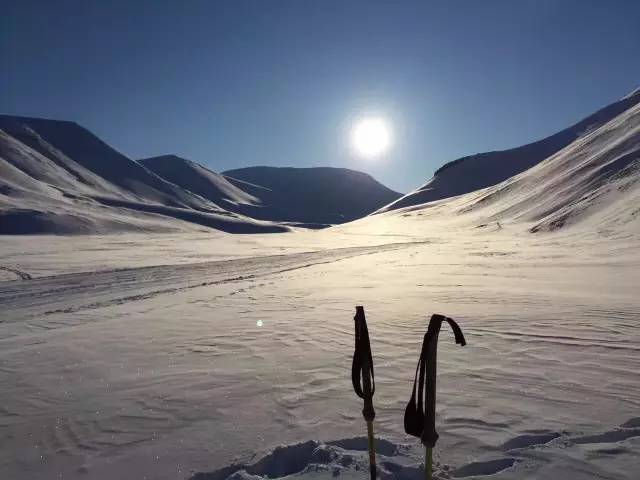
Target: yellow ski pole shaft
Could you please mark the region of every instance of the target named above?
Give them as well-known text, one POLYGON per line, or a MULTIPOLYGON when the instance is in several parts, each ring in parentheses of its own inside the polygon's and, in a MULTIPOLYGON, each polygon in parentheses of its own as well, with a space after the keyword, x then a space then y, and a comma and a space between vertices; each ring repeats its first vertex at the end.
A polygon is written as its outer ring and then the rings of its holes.
POLYGON ((425 479, 428 480, 432 480, 432 448, 428 447, 425 447, 425 479))
POLYGON ((371 376, 372 366, 368 357, 364 355, 363 364, 363 373, 362 380, 363 390, 365 394, 364 403, 363 415, 366 421, 367 429, 368 448, 370 469, 370 476, 371 480, 376 480, 377 473, 376 468, 376 458, 373 428, 373 421, 375 417, 375 412, 372 403, 372 389, 371 376))
POLYGON ((366 421, 367 426, 368 448, 369 457, 370 473, 371 480, 376 480, 376 464, 375 449, 373 427, 373 421, 366 421))

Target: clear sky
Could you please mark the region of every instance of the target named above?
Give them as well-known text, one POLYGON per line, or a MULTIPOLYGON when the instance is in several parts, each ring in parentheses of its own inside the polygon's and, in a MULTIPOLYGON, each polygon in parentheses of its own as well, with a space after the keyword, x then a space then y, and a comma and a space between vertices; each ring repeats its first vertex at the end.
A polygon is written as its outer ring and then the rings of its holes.
POLYGON ((392 188, 405 192, 427 181, 438 166, 459 156, 522 144, 555 132, 640 86, 640 2, 633 0, 346 1, 302 0, 76 1, 4 1, 0 18, 0 113, 75 120, 131 158, 174 153, 220 170, 255 165, 300 166, 341 166, 367 171, 392 188), (348 145, 347 130, 352 118, 371 113, 384 115, 394 127, 395 145, 388 155, 374 161, 355 158, 348 145))

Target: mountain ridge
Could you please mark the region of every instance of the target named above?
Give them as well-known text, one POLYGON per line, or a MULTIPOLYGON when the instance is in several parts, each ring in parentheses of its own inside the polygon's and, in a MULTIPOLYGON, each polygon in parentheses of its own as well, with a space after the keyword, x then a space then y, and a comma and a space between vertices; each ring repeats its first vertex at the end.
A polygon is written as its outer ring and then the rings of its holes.
POLYGON ((448 198, 478 190, 497 184, 534 166, 591 131, 598 128, 640 102, 640 88, 634 90, 620 99, 599 109, 595 112, 572 125, 542 139, 512 148, 479 153, 462 157, 444 164, 435 171, 433 177, 425 184, 375 212, 377 213, 448 198))
POLYGON ((73 122, 4 115, 0 115, 0 234, 77 234, 110 233, 120 231, 189 231, 208 228, 235 233, 281 232, 289 230, 287 226, 253 219, 233 213, 198 195, 163 179, 151 171, 117 151, 86 129, 73 122))
POLYGON ((312 221, 329 224, 343 223, 357 219, 370 213, 393 200, 400 198, 401 194, 390 189, 367 173, 342 167, 288 167, 254 166, 223 171, 222 175, 237 185, 243 184, 248 192, 261 198, 264 204, 270 207, 272 220, 298 221, 305 222, 312 221))
POLYGON ((168 155, 135 161, 115 149, 87 129, 73 121, 53 120, 23 116, 0 115, 0 234, 86 234, 125 231, 187 231, 210 228, 230 233, 267 233, 289 231, 290 225, 315 228, 351 220, 367 214, 399 196, 366 174, 347 169, 321 168, 310 171, 295 168, 280 170, 307 178, 304 183, 281 191, 274 191, 273 185, 262 186, 243 180, 227 177, 193 161, 174 155, 168 155), (358 201, 351 193, 360 191, 362 199, 358 201), (324 181, 328 181, 330 186, 317 187, 324 181), (322 172, 331 172, 329 180, 322 172))

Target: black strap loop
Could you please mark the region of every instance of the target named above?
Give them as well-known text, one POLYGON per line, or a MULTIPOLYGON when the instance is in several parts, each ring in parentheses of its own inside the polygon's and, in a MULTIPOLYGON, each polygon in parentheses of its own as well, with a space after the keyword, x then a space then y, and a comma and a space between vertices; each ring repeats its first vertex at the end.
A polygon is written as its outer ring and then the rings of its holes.
POLYGON ((375 392, 375 383, 373 363, 368 331, 364 310, 363 306, 356 306, 355 325, 355 348, 352 365, 352 382, 354 390, 359 397, 364 399, 363 417, 368 421, 372 421, 375 417, 375 410, 373 409, 372 398, 375 392))
POLYGON ((420 438, 423 444, 427 447, 433 448, 438 438, 435 428, 435 415, 437 348, 438 336, 443 321, 447 321, 453 331, 456 343, 465 346, 466 342, 462 331, 456 322, 452 319, 435 313, 430 320, 428 328, 425 334, 418 364, 416 368, 411 398, 405 410, 404 422, 405 432, 410 435, 420 438))

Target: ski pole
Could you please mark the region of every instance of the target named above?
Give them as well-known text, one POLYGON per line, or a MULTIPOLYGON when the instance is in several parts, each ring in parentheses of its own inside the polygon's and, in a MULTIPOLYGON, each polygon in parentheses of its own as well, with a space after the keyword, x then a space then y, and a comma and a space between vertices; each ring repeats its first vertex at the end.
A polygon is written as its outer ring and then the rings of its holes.
POLYGON ((376 466, 375 449, 373 429, 373 421, 375 417, 375 411, 373 407, 372 400, 375 390, 375 384, 373 364, 368 331, 364 310, 363 306, 356 306, 356 314, 354 318, 355 324, 355 347, 352 365, 352 384, 357 395, 364 400, 364 407, 362 411, 367 427, 367 433, 370 473, 371 480, 376 480, 376 466))
POLYGON ((407 434, 420 438, 421 442, 425 447, 425 480, 432 480, 432 451, 439 436, 435 428, 436 380, 437 354, 437 347, 438 337, 443 321, 447 321, 453 331, 456 343, 462 346, 467 345, 461 329, 453 319, 435 313, 430 320, 427 331, 424 337, 420 356, 415 375, 411 398, 405 410, 404 423, 405 430, 407 434))

